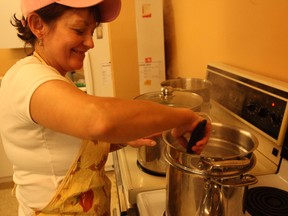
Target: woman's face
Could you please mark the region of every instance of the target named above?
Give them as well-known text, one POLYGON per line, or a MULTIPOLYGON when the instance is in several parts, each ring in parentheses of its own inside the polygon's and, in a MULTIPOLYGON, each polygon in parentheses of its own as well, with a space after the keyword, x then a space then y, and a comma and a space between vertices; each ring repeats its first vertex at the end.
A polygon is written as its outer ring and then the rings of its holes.
POLYGON ((57 69, 63 75, 67 72, 79 69, 81 69, 83 65, 83 61, 85 56, 85 52, 94 47, 94 44, 92 38, 94 31, 96 27, 96 22, 88 9, 72 9, 74 10, 69 10, 62 15, 43 37, 43 45, 38 47, 40 49, 39 53, 46 63, 51 66, 57 69))

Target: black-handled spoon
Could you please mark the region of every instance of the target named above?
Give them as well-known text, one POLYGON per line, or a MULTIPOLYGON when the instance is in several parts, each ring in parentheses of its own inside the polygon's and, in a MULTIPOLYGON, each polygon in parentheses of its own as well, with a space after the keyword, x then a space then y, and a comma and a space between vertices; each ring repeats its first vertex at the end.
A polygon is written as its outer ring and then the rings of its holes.
POLYGON ((193 131, 190 138, 188 143, 187 145, 186 152, 189 153, 193 153, 192 147, 200 140, 204 137, 205 133, 206 123, 207 125, 207 120, 205 119, 201 121, 196 127, 193 131))

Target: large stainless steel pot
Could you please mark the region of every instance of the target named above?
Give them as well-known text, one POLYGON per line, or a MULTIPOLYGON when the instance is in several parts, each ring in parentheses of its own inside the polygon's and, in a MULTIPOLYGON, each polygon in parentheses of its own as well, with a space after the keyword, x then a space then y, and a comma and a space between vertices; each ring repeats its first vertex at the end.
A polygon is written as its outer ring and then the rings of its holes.
POLYGON ((256 159, 253 152, 257 147, 258 143, 257 138, 252 134, 241 129, 217 123, 212 123, 212 131, 211 138, 200 156, 192 154, 186 153, 186 149, 173 137, 169 131, 163 133, 163 140, 167 145, 165 156, 169 164, 166 175, 167 181, 167 187, 166 216, 184 216, 189 215, 206 216, 210 215, 217 216, 244 216, 244 195, 246 186, 257 183, 257 178, 247 173, 253 168, 256 163, 256 159))
POLYGON ((199 95, 203 98, 202 111, 203 112, 205 112, 209 114, 210 106, 210 90, 212 86, 212 82, 208 80, 197 78, 184 78, 178 77, 180 78, 169 79, 162 82, 161 81, 161 86, 164 87, 171 87, 176 90, 187 91, 193 92, 199 95))
MULTIPOLYGON (((138 96, 134 99, 141 100, 148 100, 165 105, 176 108, 187 108, 197 112, 201 111, 201 106, 203 102, 202 97, 196 94, 191 92, 173 91, 168 91, 161 89, 164 91, 146 93, 138 96)), ((143 146, 138 148, 137 162, 144 171, 148 172, 155 175, 164 176, 166 175, 166 169, 168 164, 164 157, 164 150, 166 145, 163 141, 162 136, 153 138, 156 142, 156 146, 143 146)))

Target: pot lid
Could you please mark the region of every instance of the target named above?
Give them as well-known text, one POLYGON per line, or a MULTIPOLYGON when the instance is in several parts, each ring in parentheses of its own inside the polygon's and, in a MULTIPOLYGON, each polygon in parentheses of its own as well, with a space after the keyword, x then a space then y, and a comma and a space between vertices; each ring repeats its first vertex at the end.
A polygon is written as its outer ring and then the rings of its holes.
POLYGON ((169 87, 164 87, 160 90, 162 91, 150 92, 138 96, 134 99, 141 100, 147 100, 173 107, 180 107, 192 109, 198 108, 202 105, 203 101, 202 97, 195 93, 175 90, 173 88, 169 87))
POLYGON ((204 79, 196 78, 187 78, 177 77, 179 78, 169 79, 162 82, 161 81, 161 86, 170 86, 174 88, 175 89, 180 89, 188 91, 197 92, 201 91, 202 90, 210 88, 212 86, 212 82, 208 80, 204 79))

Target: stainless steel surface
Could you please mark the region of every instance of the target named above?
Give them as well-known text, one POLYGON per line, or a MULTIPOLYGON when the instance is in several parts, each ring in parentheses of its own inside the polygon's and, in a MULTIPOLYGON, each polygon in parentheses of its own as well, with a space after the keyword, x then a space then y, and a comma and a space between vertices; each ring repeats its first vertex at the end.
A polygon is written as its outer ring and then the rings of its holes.
MULTIPOLYGON (((211 158, 219 160, 232 159, 234 158, 245 157, 257 149, 258 145, 258 141, 256 137, 251 133, 243 129, 228 125, 212 122, 212 129, 210 137, 208 142, 201 154, 201 156, 207 158, 211 158)), ((166 144, 172 148, 184 153, 186 152, 186 149, 181 145, 182 139, 176 139, 171 135, 170 131, 163 132, 163 139, 166 144)), ((188 136, 186 140, 190 139, 188 136)))
POLYGON ((197 94, 190 92, 178 91, 174 91, 167 94, 163 94, 163 92, 159 91, 160 92, 156 91, 157 92, 150 92, 140 95, 135 98, 137 100, 147 100, 151 101, 165 105, 173 107, 183 107, 194 110, 195 111, 200 111, 203 101, 202 97, 197 94))
POLYGON ((257 177, 253 176, 255 175, 247 174, 242 174, 244 175, 240 175, 239 178, 225 178, 218 180, 211 180, 218 184, 222 186, 233 187, 240 187, 253 185, 257 183, 258 181, 257 177))
POLYGON ((229 126, 221 123, 212 123, 212 130, 210 138, 206 146, 201 154, 203 157, 223 160, 249 156, 249 154, 256 150, 258 146, 258 139, 251 133, 241 128, 234 127, 230 125, 229 126))
POLYGON ((163 157, 165 145, 161 137, 157 137, 152 139, 157 142, 155 146, 142 146, 138 148, 137 157, 137 161, 141 167, 145 172, 150 173, 154 175, 164 176, 166 175, 167 163, 163 157))
POLYGON ((166 152, 165 156, 169 163, 185 171, 210 177, 227 177, 235 175, 239 175, 252 169, 255 163, 254 157, 251 157, 253 151, 257 148, 258 142, 257 138, 252 134, 239 128, 229 126, 219 123, 212 123, 212 132, 209 140, 201 155, 191 154, 186 152, 186 148, 183 147, 180 141, 172 136, 170 131, 163 132, 163 139, 166 144, 166 152))
POLYGON ((223 198, 221 193, 221 189, 218 184, 212 183, 214 182, 206 181, 205 184, 205 194, 203 199, 200 203, 200 210, 198 214, 200 216, 212 216, 210 215, 220 216, 224 214, 223 198))
POLYGON ((244 215, 243 208, 244 195, 246 186, 255 183, 255 181, 246 181, 247 179, 242 180, 240 176, 232 179, 229 179, 230 183, 220 184, 212 179, 204 177, 200 175, 188 173, 173 166, 169 166, 167 173, 166 206, 166 216, 175 216, 198 215, 225 215, 242 216, 244 215), (217 208, 221 206, 221 210, 217 208))
POLYGON ((200 156, 198 155, 187 153, 185 148, 172 136, 170 132, 163 133, 163 139, 167 145, 166 158, 169 164, 166 179, 167 179, 166 212, 168 216, 176 216, 197 215, 201 216, 212 215, 218 216, 227 215, 233 215, 237 216, 244 215, 243 209, 235 206, 242 206, 244 198, 245 187, 249 185, 257 183, 257 178, 249 174, 245 174, 253 168, 256 162, 253 152, 257 147, 258 142, 256 137, 246 131, 235 127, 231 127, 218 123, 212 123, 212 132, 210 140, 200 156), (225 145, 225 150, 222 149, 225 145))

